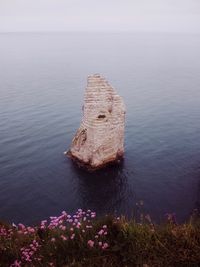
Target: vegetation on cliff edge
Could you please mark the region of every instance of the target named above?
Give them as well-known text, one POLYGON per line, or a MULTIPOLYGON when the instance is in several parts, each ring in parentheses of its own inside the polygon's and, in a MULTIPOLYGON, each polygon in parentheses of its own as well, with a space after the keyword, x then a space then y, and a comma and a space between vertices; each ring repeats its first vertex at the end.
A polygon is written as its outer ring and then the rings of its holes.
POLYGON ((85 211, 79 209, 74 215, 70 215, 64 212, 58 217, 52 217, 48 220, 44 220, 37 226, 32 227, 21 224, 13 225, 0 224, 0 267, 10 266, 14 267, 31 266, 52 266, 57 267, 61 266, 70 267, 74 266, 119 267, 140 266, 144 267, 151 266, 165 267, 182 266, 200 266, 200 221, 196 216, 192 216, 188 222, 183 224, 177 224, 173 215, 168 215, 165 223, 161 225, 153 224, 149 216, 143 216, 141 222, 137 223, 133 218, 129 220, 124 217, 105 216, 99 219, 96 218, 96 213, 89 210, 85 211))

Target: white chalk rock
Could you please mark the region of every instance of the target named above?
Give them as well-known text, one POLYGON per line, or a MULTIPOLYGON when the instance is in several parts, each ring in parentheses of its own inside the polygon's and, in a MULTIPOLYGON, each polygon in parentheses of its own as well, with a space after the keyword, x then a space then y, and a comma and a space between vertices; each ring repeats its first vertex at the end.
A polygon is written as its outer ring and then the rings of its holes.
POLYGON ((83 114, 82 122, 74 138, 73 139, 71 147, 67 154, 74 160, 80 164, 90 170, 95 170, 103 167, 109 164, 109 163, 118 162, 123 158, 124 152, 124 139, 125 117, 125 106, 122 98, 117 94, 115 90, 104 78, 97 74, 88 76, 87 86, 84 99, 83 114))

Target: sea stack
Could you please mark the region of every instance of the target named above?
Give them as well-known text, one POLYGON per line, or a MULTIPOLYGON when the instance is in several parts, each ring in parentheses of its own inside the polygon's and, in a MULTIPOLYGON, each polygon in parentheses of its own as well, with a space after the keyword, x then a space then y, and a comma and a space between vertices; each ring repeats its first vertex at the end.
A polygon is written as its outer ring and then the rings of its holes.
POLYGON ((119 163, 124 155, 124 139, 125 117, 125 106, 122 97, 120 97, 112 86, 103 77, 98 74, 88 76, 87 82, 87 86, 84 98, 83 115, 81 124, 72 141, 71 147, 67 154, 80 166, 84 167, 90 171, 102 168, 111 163, 119 163))

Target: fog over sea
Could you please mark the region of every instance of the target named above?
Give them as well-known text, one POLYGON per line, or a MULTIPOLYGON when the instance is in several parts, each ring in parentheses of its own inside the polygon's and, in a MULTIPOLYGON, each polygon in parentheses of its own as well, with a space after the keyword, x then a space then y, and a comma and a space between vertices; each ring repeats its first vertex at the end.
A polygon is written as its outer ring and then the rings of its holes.
POLYGON ((192 211, 200 207, 200 34, 120 33, 1 33, 0 39, 0 219, 12 222, 35 223, 50 216, 57 215, 64 210, 71 213, 79 208, 91 209, 99 215, 111 213, 128 215, 139 214, 141 210, 151 215, 154 220, 159 221, 168 213, 175 212, 179 221, 188 219, 192 211), (124 163, 120 166, 113 167, 91 174, 77 168, 62 152, 68 149, 81 120, 83 99, 87 76, 95 73, 102 74, 124 99, 127 108, 126 121, 125 152, 124 163), (141 200, 145 203, 140 210, 136 204, 141 200))

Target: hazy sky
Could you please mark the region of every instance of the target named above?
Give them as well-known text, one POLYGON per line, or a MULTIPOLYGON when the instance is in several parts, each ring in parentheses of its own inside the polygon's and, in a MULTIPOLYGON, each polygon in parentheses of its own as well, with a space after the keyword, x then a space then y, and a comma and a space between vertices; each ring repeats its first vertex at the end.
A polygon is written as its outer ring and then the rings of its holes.
POLYGON ((196 32, 200 33, 200 0, 97 0, 11 0, 0 0, 0 31, 137 31, 182 32, 196 32))

